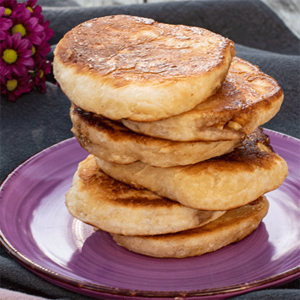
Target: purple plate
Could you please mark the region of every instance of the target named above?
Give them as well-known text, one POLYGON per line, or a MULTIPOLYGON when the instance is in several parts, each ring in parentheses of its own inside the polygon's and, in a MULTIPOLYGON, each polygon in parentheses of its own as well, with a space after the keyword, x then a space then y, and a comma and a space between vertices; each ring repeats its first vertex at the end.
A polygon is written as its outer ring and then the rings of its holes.
POLYGON ((300 209, 299 190, 300 140, 273 131, 265 130, 270 137, 272 146, 288 163, 289 174, 282 186, 266 195, 270 203, 270 209, 268 214, 255 232, 237 244, 229 245, 215 252, 198 257, 182 259, 165 259, 153 258, 133 253, 117 245, 108 234, 102 231, 95 232, 93 228, 71 217, 64 204, 64 196, 70 187, 73 175, 79 162, 87 156, 87 152, 81 148, 75 138, 71 138, 44 150, 26 161, 12 172, 2 184, 0 192, 0 235, 2 243, 9 253, 27 268, 41 277, 57 285, 85 295, 110 299, 133 299, 191 297, 188 299, 218 299, 285 283, 300 276, 300 209))

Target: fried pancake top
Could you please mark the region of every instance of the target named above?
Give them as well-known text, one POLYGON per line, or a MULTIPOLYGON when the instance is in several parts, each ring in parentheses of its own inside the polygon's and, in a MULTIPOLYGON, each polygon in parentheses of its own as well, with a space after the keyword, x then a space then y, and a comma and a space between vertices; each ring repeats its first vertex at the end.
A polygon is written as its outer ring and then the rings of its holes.
POLYGON ((153 167, 143 163, 138 162, 127 165, 119 165, 110 163, 96 158, 97 163, 105 173, 116 179, 130 184, 144 187, 158 194, 179 202, 187 206, 199 209, 216 210, 227 210, 242 206, 250 202, 264 194, 279 187, 283 182, 287 176, 288 170, 286 162, 278 155, 274 153, 269 143, 269 139, 267 135, 263 133, 262 129, 257 129, 254 133, 250 134, 240 146, 230 153, 191 165, 166 168, 153 167))
POLYGON ((151 119, 155 120, 187 111, 214 93, 226 76, 231 60, 235 53, 232 41, 219 35, 202 28, 158 23, 151 19, 121 15, 93 19, 77 26, 65 35, 55 49, 54 73, 63 90, 71 100, 84 109, 103 114, 109 118, 114 119, 125 118, 141 120, 151 119), (77 81, 83 93, 73 85, 74 79, 79 78, 85 81, 87 75, 90 83, 77 81), (108 99, 117 103, 120 109, 112 108, 113 103, 107 104, 108 99), (88 103, 82 98, 88 94, 90 99, 88 103), (73 80, 72 84, 68 82, 73 80))
POLYGON ((155 122, 136 122, 125 120, 122 121, 124 125, 134 131, 156 137, 180 141, 205 140, 209 141, 216 140, 222 140, 242 138, 257 128, 271 119, 279 110, 283 100, 283 92, 276 80, 264 73, 256 66, 240 58, 234 57, 231 64, 227 76, 220 89, 206 101, 201 103, 191 110, 182 114, 155 122))
POLYGON ((107 200, 119 205, 133 206, 134 207, 141 206, 162 207, 181 206, 179 203, 172 201, 151 192, 143 188, 135 189, 128 185, 121 182, 117 181, 103 173, 99 168, 93 156, 94 155, 90 155, 79 164, 78 171, 78 176, 81 180, 82 185, 87 191, 93 189, 92 193, 96 195, 105 193, 111 196, 107 200))
POLYGON ((78 73, 87 68, 98 75, 114 77, 114 86, 118 87, 126 85, 130 82, 145 81, 164 82, 168 79, 174 81, 174 77, 190 77, 205 73, 222 63, 224 54, 231 43, 228 39, 202 28, 158 23, 151 19, 121 15, 93 19, 77 26, 65 36, 57 51, 58 56, 64 64, 76 65, 78 73))
POLYGON ((128 235, 145 235, 160 234, 180 231, 201 226, 221 216, 225 212, 217 211, 219 212, 202 211, 189 208, 144 189, 137 189, 118 181, 106 175, 100 170, 95 161, 93 155, 89 155, 86 159, 80 162, 77 170, 74 176, 72 186, 66 196, 66 204, 69 211, 72 215, 82 221, 107 231, 110 232, 128 235))

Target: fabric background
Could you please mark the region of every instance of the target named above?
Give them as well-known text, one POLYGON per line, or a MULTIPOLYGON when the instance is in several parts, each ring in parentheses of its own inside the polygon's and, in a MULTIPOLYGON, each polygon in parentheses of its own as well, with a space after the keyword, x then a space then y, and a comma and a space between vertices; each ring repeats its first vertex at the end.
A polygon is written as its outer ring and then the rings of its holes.
MULTIPOLYGON (((126 14, 149 17, 161 22, 176 24, 183 24, 203 27, 232 39, 236 45, 236 55, 259 66, 261 70, 275 78, 284 90, 285 100, 279 113, 268 123, 263 126, 300 139, 300 78, 299 74, 300 58, 300 48, 299 39, 290 32, 279 18, 266 6, 262 2, 249 0, 237 1, 228 1, 213 0, 205 1, 168 2, 153 4, 107 7, 95 7, 91 8, 71 7, 44 7, 43 12, 45 19, 50 19, 50 26, 56 33, 50 41, 54 49, 56 44, 66 32, 78 24, 91 18, 116 14, 126 14)), ((46 94, 41 94, 35 91, 23 96, 14 103, 8 101, 5 96, 1 95, 0 108, 1 121, 0 142, 0 181, 4 180, 11 171, 27 159, 45 148, 72 136, 69 115, 70 102, 56 83, 51 73, 48 77, 46 94)), ((48 299, 91 299, 91 298, 76 294, 51 284, 35 275, 23 267, 8 255, 5 249, 1 245, 0 252, 0 299, 27 299, 23 293, 48 299)), ((233 299, 300 299, 300 278, 281 286, 257 291, 232 298, 233 299)), ((49 58, 53 57, 53 53, 49 53, 49 58)))

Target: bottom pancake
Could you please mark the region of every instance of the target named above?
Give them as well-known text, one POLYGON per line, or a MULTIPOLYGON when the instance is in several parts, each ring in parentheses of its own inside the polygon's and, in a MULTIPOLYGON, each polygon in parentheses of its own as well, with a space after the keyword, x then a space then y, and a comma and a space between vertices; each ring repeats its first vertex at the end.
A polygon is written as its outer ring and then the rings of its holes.
POLYGON ((268 212, 269 204, 264 195, 256 200, 242 207, 228 211, 224 215, 212 222, 204 226, 198 228, 171 234, 152 236, 125 236, 116 234, 112 234, 113 239, 120 245, 131 251, 153 257, 170 258, 182 258, 202 255, 202 254, 215 251, 227 245, 241 240, 252 233, 258 226, 268 212))
POLYGON ((161 197, 151 191, 144 189, 139 190, 123 183, 115 180, 104 174, 98 167, 93 155, 90 155, 80 163, 74 176, 72 186, 66 195, 66 205, 70 213, 76 218, 84 222, 106 231, 113 233, 128 235, 149 235, 162 234, 181 231, 201 226, 216 219, 225 213, 224 211, 203 211, 187 207, 163 197, 161 197))

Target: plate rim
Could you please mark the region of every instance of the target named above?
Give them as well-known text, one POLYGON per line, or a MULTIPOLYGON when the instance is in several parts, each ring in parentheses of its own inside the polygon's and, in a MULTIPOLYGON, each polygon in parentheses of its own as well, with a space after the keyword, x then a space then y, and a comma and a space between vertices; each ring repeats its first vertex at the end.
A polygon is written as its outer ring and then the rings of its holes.
MULTIPOLYGON (((237 295, 244 292, 248 292, 272 286, 295 279, 300 275, 300 265, 278 274, 249 282, 222 287, 207 289, 183 291, 157 291, 137 290, 109 287, 104 285, 82 281, 60 274, 42 266, 28 258, 17 250, 4 235, 0 227, 0 241, 10 256, 16 260, 22 265, 37 275, 47 280, 47 279, 58 286, 63 286, 70 290, 79 289, 82 291, 100 293, 103 295, 113 296, 148 297, 170 298, 179 297, 200 297, 222 295, 228 294, 237 295)), ((2 181, 0 185, 0 192, 1 192, 6 184, 20 168, 24 167, 37 157, 41 156, 45 152, 65 145, 76 141, 76 137, 71 137, 45 148, 31 156, 12 170, 2 181)), ((269 135, 270 133, 278 136, 281 138, 287 138, 292 141, 300 144, 300 139, 280 132, 263 127, 263 130, 269 135)), ((2 198, 0 193, 0 200, 2 198)))
MULTIPOLYGON (((253 281, 249 283, 245 283, 210 289, 206 289, 186 291, 157 291, 135 290, 120 288, 107 287, 107 286, 77 280, 50 270, 41 266, 27 258, 18 251, 6 240, 2 240, 2 232, 0 229, 0 241, 10 254, 15 259, 29 270, 42 277, 42 278, 49 279, 56 283, 56 285, 61 286, 61 284, 78 289, 83 289, 87 291, 91 291, 105 295, 117 296, 136 297, 166 298, 183 297, 198 297, 213 296, 231 294, 231 296, 235 296, 243 292, 248 292, 263 288, 270 286, 276 281, 278 285, 282 281, 287 281, 290 279, 296 279, 300 274, 300 265, 289 270, 263 279, 253 281)), ((70 289, 74 291, 71 287, 70 289)))

